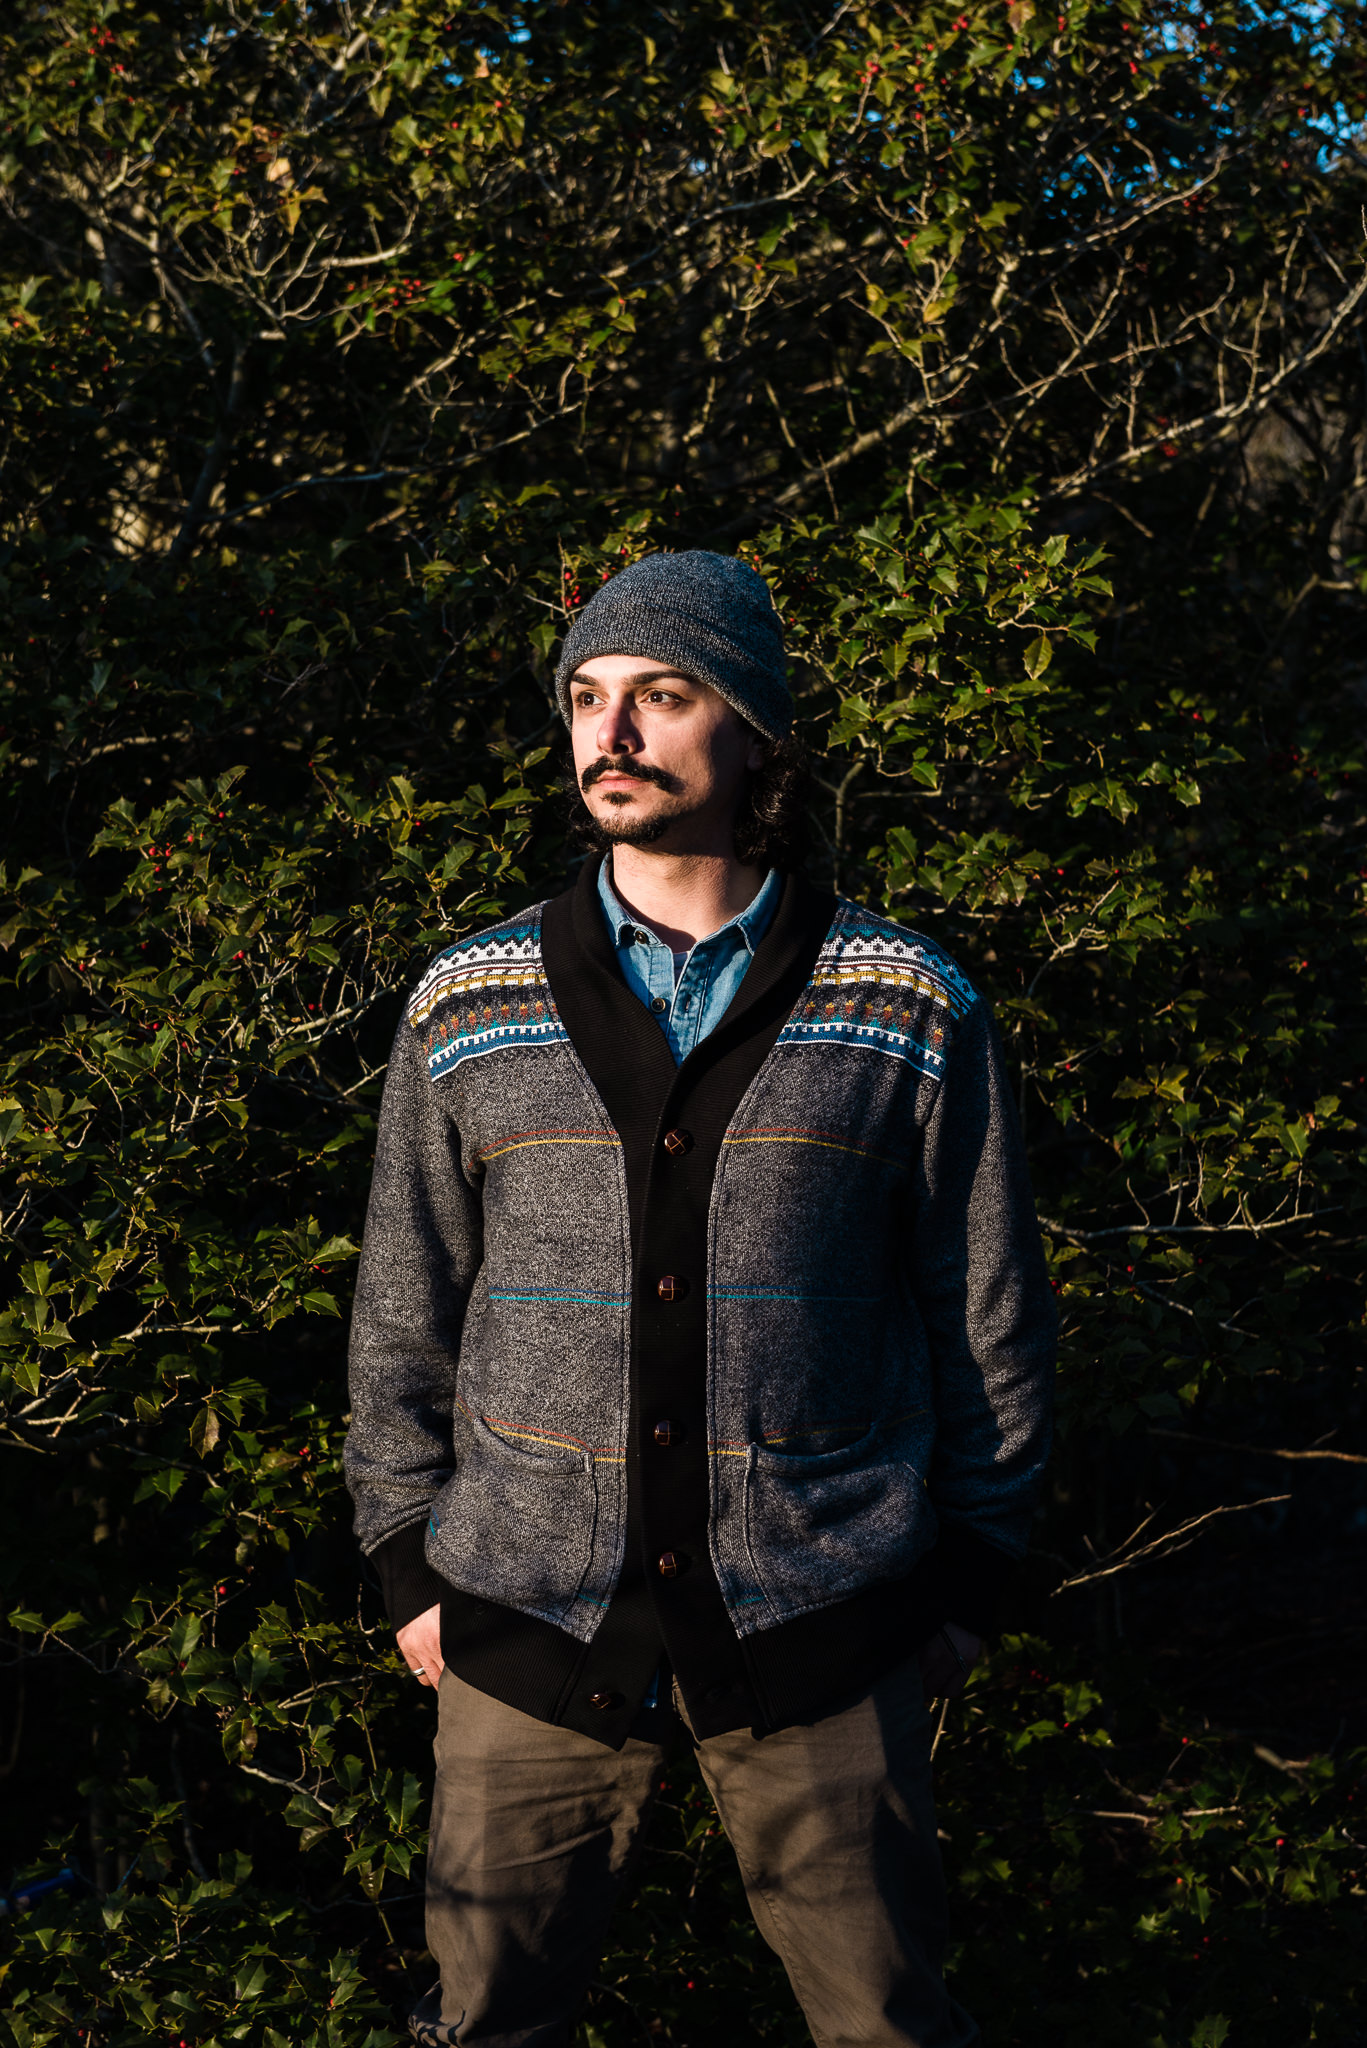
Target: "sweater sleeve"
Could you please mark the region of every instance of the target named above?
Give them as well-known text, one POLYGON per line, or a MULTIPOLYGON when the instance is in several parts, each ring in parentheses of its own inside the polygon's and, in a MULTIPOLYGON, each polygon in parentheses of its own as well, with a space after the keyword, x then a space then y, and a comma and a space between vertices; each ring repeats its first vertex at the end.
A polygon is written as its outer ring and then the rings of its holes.
POLYGON ((358 1540, 379 1573, 393 1626, 400 1627, 438 1599, 443 1582, 422 1557, 422 1534, 433 1503, 453 1471, 452 1411, 463 1322, 470 1290, 483 1258, 480 1202, 463 1169, 459 1130, 430 1078, 420 1042, 405 1019, 399 1025, 387 1076, 351 1326, 350 1353, 351 1414, 344 1457, 358 1540))
POLYGON ((909 1265, 912 1292, 928 1334, 936 1387, 937 1438, 927 1486, 941 1526, 936 1555, 946 1618, 979 1634, 991 1631, 1000 1587, 1013 1561, 1023 1555, 1050 1445, 1056 1319, 1028 1177, 1023 1141, 998 1039, 981 998, 959 1024, 924 1136, 912 1222, 909 1265))

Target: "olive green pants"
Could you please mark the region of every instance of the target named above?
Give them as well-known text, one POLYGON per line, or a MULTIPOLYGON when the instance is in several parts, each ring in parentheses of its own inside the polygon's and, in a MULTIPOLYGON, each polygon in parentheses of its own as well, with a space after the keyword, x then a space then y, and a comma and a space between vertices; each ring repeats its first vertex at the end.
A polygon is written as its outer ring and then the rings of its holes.
MULTIPOLYGON (((978 2032, 941 1981, 946 1903, 931 1788, 929 1716, 914 1658, 841 1712, 758 1739, 746 1730, 701 1740, 697 1759, 735 1854, 758 1930, 783 1963, 818 2048, 961 2048, 978 2032)), ((612 1908, 648 1825, 668 1751, 662 1743, 630 1739, 620 1752, 524 1715, 473 1690, 448 1670, 440 1682, 435 1790, 427 1882, 427 1935, 442 1976, 409 2021, 415 2039, 428 2048, 564 2048, 605 1937, 612 1908)))

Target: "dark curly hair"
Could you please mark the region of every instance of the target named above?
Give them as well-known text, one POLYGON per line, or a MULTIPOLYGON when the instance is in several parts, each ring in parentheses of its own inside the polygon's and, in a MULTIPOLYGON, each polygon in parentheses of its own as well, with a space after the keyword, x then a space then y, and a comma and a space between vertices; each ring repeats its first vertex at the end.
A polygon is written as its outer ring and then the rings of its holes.
MULTIPOLYGON (((807 848, 812 777, 808 752, 796 738, 770 741, 756 732, 754 736, 766 747, 765 761, 749 778, 735 822, 736 857, 745 864, 791 872, 801 867, 807 848)), ((571 758, 566 754, 558 782, 569 806, 568 830, 572 843, 585 850, 607 852, 614 841, 600 826, 583 800, 571 758)))

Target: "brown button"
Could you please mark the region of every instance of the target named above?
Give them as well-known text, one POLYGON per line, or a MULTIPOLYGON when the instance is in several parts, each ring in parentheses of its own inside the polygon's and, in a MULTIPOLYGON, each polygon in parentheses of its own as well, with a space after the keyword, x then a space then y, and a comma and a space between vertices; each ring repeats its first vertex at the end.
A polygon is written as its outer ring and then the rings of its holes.
POLYGON ((683 1299, 689 1293, 689 1281, 682 1276, 666 1275, 657 1282, 657 1294, 661 1300, 670 1303, 683 1299))
POLYGON ((650 1007, 653 1012, 657 1014, 663 1013, 667 1010, 668 1006, 665 998, 661 996, 654 996, 651 1001, 650 1007))
POLYGON ((614 1692, 597 1692, 589 1697, 589 1704, 597 1710, 606 1711, 619 1707, 623 1704, 623 1696, 614 1692))
POLYGON ((663 1139, 664 1148, 673 1157, 679 1157, 688 1153, 692 1148, 694 1140, 691 1133, 678 1127, 666 1133, 663 1139))
POLYGON ((666 1420, 655 1423, 653 1436, 656 1446, 669 1447, 680 1445, 685 1439, 686 1433, 684 1425, 666 1420))
POLYGON ((682 1555, 669 1551, 662 1553, 657 1562, 657 1568, 661 1576, 671 1578, 679 1574, 686 1562, 682 1555))

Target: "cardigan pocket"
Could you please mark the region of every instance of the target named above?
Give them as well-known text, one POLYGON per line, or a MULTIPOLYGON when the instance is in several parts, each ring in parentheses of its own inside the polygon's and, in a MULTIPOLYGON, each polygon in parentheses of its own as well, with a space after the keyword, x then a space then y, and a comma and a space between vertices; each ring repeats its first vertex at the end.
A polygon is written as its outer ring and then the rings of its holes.
POLYGON ((463 1406, 456 1413, 456 1471, 437 1501, 427 1544, 428 1561, 458 1588, 556 1624, 563 1624, 582 1587, 592 1556, 598 1508, 594 1460, 588 1447, 552 1447, 539 1430, 501 1422, 498 1428, 463 1406))
POLYGON ((903 1577, 934 1540, 935 1519, 920 1470, 909 1454, 920 1453, 925 1440, 925 1419, 920 1415, 877 1424, 855 1440, 828 1452, 794 1454, 766 1443, 751 1443, 747 1453, 744 1506, 745 1540, 749 1562, 772 1620, 780 1620, 846 1598, 876 1581, 903 1577))

